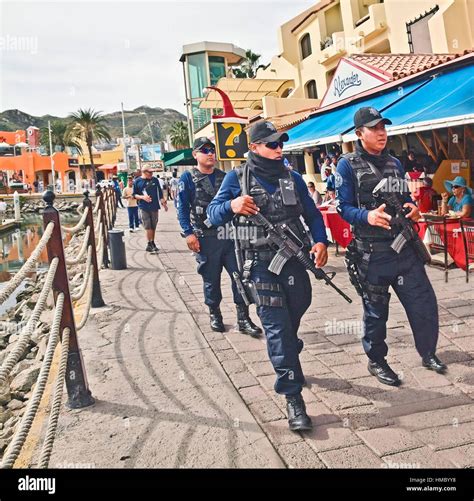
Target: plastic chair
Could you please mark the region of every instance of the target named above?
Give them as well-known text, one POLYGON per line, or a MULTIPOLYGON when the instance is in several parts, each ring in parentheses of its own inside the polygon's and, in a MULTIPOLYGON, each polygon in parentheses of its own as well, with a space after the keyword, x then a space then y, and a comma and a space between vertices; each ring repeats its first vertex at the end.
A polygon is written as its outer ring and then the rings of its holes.
POLYGON ((461 220, 461 229, 464 247, 466 259, 466 282, 469 282, 470 261, 474 261, 474 220, 461 220))

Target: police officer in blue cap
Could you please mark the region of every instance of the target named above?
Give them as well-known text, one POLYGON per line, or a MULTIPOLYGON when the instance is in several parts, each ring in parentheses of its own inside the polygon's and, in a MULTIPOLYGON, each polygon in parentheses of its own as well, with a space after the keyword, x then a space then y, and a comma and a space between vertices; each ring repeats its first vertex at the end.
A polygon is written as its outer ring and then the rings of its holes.
POLYGON ((335 182, 337 192, 338 210, 343 218, 352 225, 354 237, 346 253, 346 262, 352 282, 362 297, 364 313, 363 319, 364 329, 362 343, 369 360, 368 371, 382 383, 394 386, 401 384, 400 378, 390 367, 386 360, 388 349, 386 342, 387 329, 386 325, 389 313, 390 287, 395 291, 406 312, 414 337, 416 348, 422 360, 422 366, 440 373, 445 371, 446 367, 435 354, 439 329, 437 300, 425 270, 423 258, 423 243, 415 238, 406 242, 400 249, 397 244, 404 241, 400 236, 407 218, 415 223, 420 217, 419 210, 411 201, 400 161, 388 154, 386 125, 392 123, 389 119, 382 117, 379 111, 371 107, 359 108, 354 117, 354 126, 358 139, 354 153, 344 154, 338 162, 335 182), (405 209, 401 217, 396 207, 405 209), (381 203, 389 199, 392 203, 381 203), (381 185, 385 193, 379 190, 381 185))
MULTIPOLYGON (((195 253, 198 266, 198 273, 202 276, 205 300, 205 304, 210 308, 210 324, 213 331, 220 332, 225 331, 220 305, 222 300, 221 283, 221 275, 224 267, 232 279, 232 273, 237 271, 237 265, 233 240, 227 229, 221 225, 213 226, 207 217, 206 210, 210 202, 219 189, 226 174, 215 167, 216 159, 214 143, 208 137, 199 137, 194 141, 193 150, 193 155, 198 165, 189 171, 183 173, 179 181, 178 204, 178 217, 188 248, 195 253)), ((234 281, 232 281, 232 289, 237 311, 237 324, 239 332, 258 338, 263 331, 250 320, 249 311, 237 289, 234 281)))
POLYGON ((221 225, 233 220, 236 228, 236 240, 243 259, 243 270, 258 295, 257 312, 265 331, 268 353, 277 377, 275 385, 275 391, 286 396, 289 425, 291 430, 308 430, 312 428, 312 422, 306 411, 301 393, 304 380, 299 354, 303 347, 303 342, 297 335, 301 318, 312 302, 311 285, 307 271, 296 259, 288 259, 278 276, 267 268, 277 252, 266 241, 265 229, 257 224, 251 217, 259 212, 273 224, 285 223, 315 256, 316 265, 321 268, 327 261, 327 239, 322 217, 311 198, 301 175, 285 166, 282 152, 283 144, 289 139, 287 134, 278 132, 272 123, 263 120, 249 130, 250 149, 246 163, 239 168, 227 174, 218 193, 208 207, 207 213, 212 224, 221 225), (311 232, 309 236, 301 221, 302 215, 311 232))

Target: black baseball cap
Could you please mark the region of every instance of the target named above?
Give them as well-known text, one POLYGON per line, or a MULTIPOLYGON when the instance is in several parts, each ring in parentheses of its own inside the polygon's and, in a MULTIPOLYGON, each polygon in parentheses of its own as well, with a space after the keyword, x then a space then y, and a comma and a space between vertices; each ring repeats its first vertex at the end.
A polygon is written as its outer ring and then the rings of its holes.
POLYGON ((250 143, 267 143, 272 142, 281 141, 285 142, 289 140, 289 135, 285 132, 278 132, 275 126, 271 122, 267 121, 261 121, 252 126, 249 131, 249 139, 250 143))
POLYGON ((198 137, 200 138, 196 138, 193 144, 193 150, 199 150, 203 147, 207 145, 211 146, 215 148, 215 144, 207 137, 198 137))
POLYGON ((369 127, 373 127, 379 123, 382 122, 388 125, 392 125, 392 121, 388 119, 383 117, 378 110, 372 107, 362 107, 355 113, 354 118, 354 126, 356 129, 364 126, 369 127))

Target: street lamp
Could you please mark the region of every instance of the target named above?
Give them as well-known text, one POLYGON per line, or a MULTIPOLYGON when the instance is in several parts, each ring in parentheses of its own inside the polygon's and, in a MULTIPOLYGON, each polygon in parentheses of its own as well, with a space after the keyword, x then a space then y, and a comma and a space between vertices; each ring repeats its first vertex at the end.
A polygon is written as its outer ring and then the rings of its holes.
POLYGON ((48 121, 49 142, 50 150, 50 159, 52 175, 52 190, 54 193, 55 189, 55 172, 53 155, 52 142, 51 123, 52 122, 48 121))

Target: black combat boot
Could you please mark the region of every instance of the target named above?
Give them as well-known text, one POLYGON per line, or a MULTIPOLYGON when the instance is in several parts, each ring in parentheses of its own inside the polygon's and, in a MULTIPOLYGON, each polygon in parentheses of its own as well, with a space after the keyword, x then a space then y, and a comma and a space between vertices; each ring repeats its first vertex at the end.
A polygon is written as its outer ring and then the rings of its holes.
POLYGON ((436 372, 441 374, 445 373, 447 369, 447 365, 440 361, 440 360, 436 355, 432 354, 422 358, 422 363, 423 367, 427 368, 427 369, 436 371, 436 372))
POLYGON ((225 327, 223 323, 223 320, 221 312, 219 307, 214 307, 216 308, 210 308, 210 321, 211 329, 216 332, 225 332, 225 327))
POLYGON ((250 318, 249 313, 248 307, 244 304, 236 304, 237 314, 237 319, 239 332, 249 335, 255 338, 259 338, 262 331, 258 326, 254 324, 250 318))
POLYGON ((290 395, 286 396, 287 402, 287 409, 289 428, 292 431, 299 431, 310 430, 313 428, 311 418, 307 414, 305 404, 301 394, 291 396, 290 395))
POLYGON ((399 386, 402 382, 397 374, 392 370, 388 364, 385 359, 377 363, 376 361, 369 360, 368 367, 369 373, 377 378, 379 382, 392 386, 399 386))

